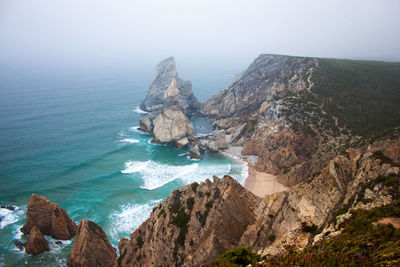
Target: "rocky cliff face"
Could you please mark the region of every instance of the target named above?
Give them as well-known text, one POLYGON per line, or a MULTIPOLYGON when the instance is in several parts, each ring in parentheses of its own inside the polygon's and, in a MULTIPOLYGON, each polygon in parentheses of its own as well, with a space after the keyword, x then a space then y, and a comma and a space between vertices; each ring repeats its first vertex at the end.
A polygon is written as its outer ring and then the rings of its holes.
POLYGON ((120 256, 119 261, 122 266, 199 266, 211 263, 214 258, 225 250, 238 245, 243 234, 249 226, 256 222, 256 207, 260 199, 246 190, 232 178, 227 176, 222 179, 214 178, 214 183, 208 180, 200 184, 195 183, 175 190, 164 202, 155 207, 149 219, 142 224, 135 232, 130 235, 130 240, 122 239, 119 245, 120 256))
POLYGON ((182 107, 178 106, 172 106, 159 111, 155 111, 144 117, 140 121, 140 129, 149 133, 153 135, 153 142, 157 143, 170 144, 176 145, 178 148, 182 148, 187 145, 194 137, 194 129, 193 125, 186 116, 183 111, 182 107))
POLYGON ((288 248, 303 248, 320 239, 339 234, 341 216, 336 212, 342 208, 343 213, 352 208, 369 208, 391 203, 396 199, 389 185, 379 183, 379 177, 384 177, 400 175, 399 163, 400 151, 400 137, 375 142, 374 144, 348 150, 347 156, 337 156, 323 166, 320 174, 296 185, 288 191, 269 195, 262 199, 253 195, 228 176, 221 179, 215 178, 214 184, 207 180, 199 185, 195 183, 176 190, 163 202, 155 207, 149 219, 142 224, 128 239, 121 239, 119 246, 121 266, 200 266, 211 263, 219 254, 230 248, 241 245, 249 246, 262 255, 274 255, 282 253, 288 248), (371 192, 371 182, 376 184, 371 192), (315 235, 318 231, 323 234, 315 235))
POLYGON ((207 101, 204 105, 204 112, 209 116, 220 118, 247 116, 267 110, 280 97, 289 92, 298 92, 308 87, 306 78, 317 64, 317 60, 310 58, 292 57, 276 55, 259 55, 254 61, 229 87, 207 101))
POLYGON ((24 234, 28 234, 33 227, 37 227, 43 234, 50 235, 57 239, 61 239, 65 240, 69 239, 75 235, 77 226, 70 218, 65 210, 60 207, 56 203, 52 203, 44 197, 34 194, 33 193, 29 200, 27 209, 26 220, 26 224, 20 229, 24 234))
POLYGON ((243 146, 243 154, 258 156, 257 169, 278 176, 280 182, 288 186, 292 186, 319 173, 325 162, 330 160, 350 147, 357 147, 391 131, 395 131, 400 122, 400 109, 394 104, 393 99, 400 102, 400 64, 394 63, 355 61, 296 57, 276 55, 260 55, 229 87, 207 101, 202 109, 204 113, 217 119, 215 125, 218 130, 204 140, 199 140, 203 148, 210 150, 220 150, 232 145, 243 146), (213 140, 219 140, 219 146, 214 146, 213 140), (378 81, 386 80, 383 84, 378 81), (396 119, 384 119, 388 117, 396 119))
POLYGON ((187 81, 184 81, 180 79, 176 70, 175 61, 173 57, 170 57, 160 62, 156 67, 151 86, 150 87, 146 99, 142 102, 141 107, 144 110, 151 112, 160 110, 173 105, 180 105, 183 109, 186 115, 190 115, 196 113, 200 107, 200 103, 193 94, 191 82, 187 81))
POLYGON ((74 241, 72 250, 70 255, 68 259, 68 266, 76 267, 93 266, 115 266, 116 262, 116 250, 112 246, 103 230, 95 223, 91 221, 82 220, 78 227, 77 234, 74 241))

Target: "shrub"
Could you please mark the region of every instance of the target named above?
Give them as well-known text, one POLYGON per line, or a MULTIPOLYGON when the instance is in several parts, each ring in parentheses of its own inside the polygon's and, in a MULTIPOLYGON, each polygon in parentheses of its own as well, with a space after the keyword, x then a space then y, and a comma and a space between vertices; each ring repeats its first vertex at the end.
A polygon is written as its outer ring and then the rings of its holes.
POLYGON ((188 231, 188 223, 190 220, 190 215, 186 214, 183 210, 179 210, 177 214, 173 219, 171 223, 175 225, 180 228, 180 231, 177 239, 177 243, 181 245, 184 245, 184 243, 187 231, 188 231))
POLYGON ((270 235, 268 238, 269 241, 274 242, 276 240, 276 236, 273 234, 274 235, 270 235))
POLYGON ((188 198, 186 202, 189 210, 192 210, 195 202, 194 198, 190 197, 191 198, 188 198))
POLYGON ((313 224, 311 226, 307 225, 307 223, 302 221, 301 226, 303 232, 307 232, 315 235, 317 233, 318 227, 317 225, 313 224))
POLYGON ((195 192, 196 192, 199 185, 197 182, 195 182, 191 184, 191 189, 195 192))
POLYGON ((215 266, 246 266, 250 264, 255 264, 261 260, 261 256, 252 251, 250 247, 242 246, 234 248, 233 248, 225 252, 218 257, 215 262, 215 266))
POLYGON ((139 235, 136 239, 138 247, 141 248, 142 248, 142 247, 144 243, 144 242, 141 236, 139 235))

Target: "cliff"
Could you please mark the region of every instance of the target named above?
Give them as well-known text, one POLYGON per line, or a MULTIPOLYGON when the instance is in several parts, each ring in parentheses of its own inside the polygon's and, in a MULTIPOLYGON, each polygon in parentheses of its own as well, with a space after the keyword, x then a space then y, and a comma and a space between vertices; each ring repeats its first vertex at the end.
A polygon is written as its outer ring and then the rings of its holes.
POLYGON ((156 67, 152 82, 145 100, 141 104, 141 109, 151 112, 160 110, 173 105, 178 105, 182 107, 186 115, 190 115, 196 113, 200 107, 200 103, 193 94, 191 82, 187 81, 184 81, 180 79, 177 72, 174 58, 170 57, 160 62, 156 67))
POLYGON ((154 208, 149 218, 127 239, 121 239, 119 246, 120 256, 118 260, 122 266, 200 266, 212 263, 219 254, 233 247, 245 245, 263 255, 277 255, 286 251, 288 247, 302 249, 320 240, 340 234, 341 225, 351 209, 366 209, 394 203, 400 199, 398 193, 380 177, 400 177, 399 161, 400 155, 400 137, 381 140, 356 150, 348 150, 348 156, 338 156, 326 163, 317 177, 298 184, 287 191, 260 198, 249 192, 229 176, 219 179, 215 177, 213 183, 207 180, 199 185, 195 183, 175 190, 167 199, 154 208))
POLYGON ((243 155, 256 155, 258 159, 255 165, 258 170, 277 175, 280 181, 287 186, 292 186, 319 173, 325 162, 330 160, 350 147, 358 147, 388 133, 396 131, 396 127, 400 125, 400 110, 397 104, 400 100, 400 63, 294 57, 278 55, 260 55, 229 87, 207 101, 203 107, 203 112, 217 119, 215 125, 218 130, 205 141, 199 140, 204 149, 214 150, 209 148, 208 142, 217 138, 226 142, 217 149, 222 149, 234 145, 243 146, 243 155))

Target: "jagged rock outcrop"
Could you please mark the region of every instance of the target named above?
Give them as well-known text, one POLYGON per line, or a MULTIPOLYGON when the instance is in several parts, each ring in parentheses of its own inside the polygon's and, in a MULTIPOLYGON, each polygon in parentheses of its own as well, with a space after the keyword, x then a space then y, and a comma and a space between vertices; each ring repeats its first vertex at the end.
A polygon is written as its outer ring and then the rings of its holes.
POLYGON ((135 232, 130 235, 130 239, 121 239, 119 246, 121 266, 199 266, 211 263, 216 256, 228 249, 239 244, 242 236, 246 229, 256 221, 257 203, 261 200, 249 192, 228 175, 222 179, 215 177, 213 182, 207 180, 199 185, 195 183, 182 187, 174 192, 162 203, 155 207, 149 219, 144 222, 135 232))
POLYGON ((56 203, 52 203, 44 197, 40 196, 36 194, 32 194, 29 200, 27 209, 26 218, 26 224, 20 229, 24 234, 28 234, 33 227, 37 227, 43 234, 47 235, 51 235, 53 238, 66 240, 72 238, 76 233, 76 229, 77 227, 74 221, 72 221, 65 210, 60 207, 56 203))
POLYGON ((232 84, 227 88, 207 101, 204 105, 204 112, 209 116, 219 118, 248 116, 263 110, 263 112, 275 102, 275 98, 283 95, 289 92, 297 92, 306 88, 307 84, 303 76, 316 64, 316 60, 311 58, 292 57, 277 55, 259 55, 248 68, 248 69, 238 76, 232 84))
POLYGON ((200 103, 193 94, 191 82, 187 81, 184 81, 180 79, 176 70, 175 61, 173 57, 170 57, 160 62, 156 67, 151 86, 150 87, 146 98, 142 103, 140 107, 142 109, 150 112, 157 111, 170 106, 177 105, 181 106, 186 115, 189 115, 197 113, 200 107, 200 103))
POLYGON ((153 142, 157 143, 172 144, 176 145, 179 148, 181 148, 189 144, 189 143, 194 137, 194 129, 193 125, 190 121, 186 116, 180 106, 171 106, 160 111, 156 111, 140 119, 140 129, 149 133, 153 135, 153 142))
POLYGON ((72 250, 67 262, 68 266, 74 267, 107 266, 111 267, 116 265, 116 250, 112 246, 102 228, 95 223, 91 221, 81 220, 74 241, 72 250))
POLYGON ((32 227, 29 233, 29 236, 25 244, 25 252, 29 254, 36 255, 41 253, 49 249, 47 241, 44 237, 42 233, 37 227, 32 227))
POLYGON ((357 149, 348 149, 347 156, 337 155, 322 167, 319 174, 297 184, 287 191, 269 195, 262 199, 253 195, 231 178, 227 176, 222 179, 215 179, 214 184, 207 180, 199 185, 194 183, 176 190, 163 202, 155 207, 149 219, 142 224, 128 239, 121 239, 119 246, 121 266, 200 266, 211 263, 221 252, 236 246, 245 245, 264 255, 274 255, 282 253, 289 247, 302 249, 317 240, 339 234, 335 229, 335 212, 340 209, 360 208, 361 204, 368 208, 379 206, 394 201, 390 186, 378 181, 372 192, 368 192, 368 188, 378 177, 399 176, 400 137, 377 141, 371 145, 366 145, 357 149), (321 229, 322 235, 314 237, 317 228, 321 229), (366 195, 372 199, 363 204, 366 195))

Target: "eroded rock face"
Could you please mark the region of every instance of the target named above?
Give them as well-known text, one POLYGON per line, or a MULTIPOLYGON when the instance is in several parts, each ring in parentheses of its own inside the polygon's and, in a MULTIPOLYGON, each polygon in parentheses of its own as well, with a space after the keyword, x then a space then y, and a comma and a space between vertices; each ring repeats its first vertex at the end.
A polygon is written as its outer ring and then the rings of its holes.
POLYGON ((153 135, 153 141, 157 143, 172 144, 176 145, 179 148, 181 148, 189 144, 189 143, 194 137, 194 129, 193 125, 186 116, 180 106, 171 106, 173 107, 166 108, 160 111, 157 111, 148 115, 144 117, 140 120, 140 129, 141 129, 153 135))
POLYGON ((82 220, 79 225, 76 236, 74 240, 73 247, 68 259, 68 266, 76 267, 103 266, 114 266, 116 262, 116 253, 115 248, 113 248, 102 228, 92 221, 82 220))
POLYGON ((200 107, 200 103, 193 94, 191 82, 187 81, 184 81, 180 79, 176 70, 175 61, 173 56, 162 61, 157 65, 149 91, 146 98, 141 105, 141 109, 151 112, 160 110, 173 105, 180 105, 187 116, 188 115, 196 113, 200 107))
POLYGON ((391 175, 400 175, 400 169, 398 165, 400 137, 395 139, 378 141, 371 145, 349 150, 347 156, 335 156, 321 167, 318 175, 301 182, 286 191, 266 196, 262 199, 255 196, 242 187, 231 178, 217 179, 212 183, 208 180, 198 186, 194 184, 179 188, 154 209, 149 219, 130 235, 130 240, 124 238, 119 245, 120 256, 119 261, 122 266, 202 266, 208 264, 224 251, 235 246, 246 245, 263 255, 274 255, 283 253, 289 245, 301 249, 326 236, 341 233, 331 229, 337 229, 333 214, 345 205, 350 209, 360 207, 360 198, 371 195, 373 199, 365 208, 371 208, 388 203, 392 198, 386 194, 392 192, 382 185, 376 186, 373 191, 374 195, 365 188, 366 184, 376 178, 391 175), (303 229, 302 224, 322 229, 323 236, 316 237, 303 229))
POLYGON ((276 55, 259 55, 254 61, 246 70, 233 81, 229 87, 207 101, 204 105, 204 112, 209 116, 219 118, 236 117, 253 114, 260 111, 264 112, 270 106, 275 102, 274 96, 279 96, 289 91, 296 92, 305 89, 307 85, 306 81, 301 76, 316 64, 316 60, 311 58, 292 57, 276 55))
POLYGON ((208 180, 198 185, 194 184, 186 186, 174 191, 166 200, 155 208, 149 219, 142 224, 135 232, 130 235, 130 240, 122 239, 119 246, 121 266, 198 266, 211 263, 215 257, 230 248, 240 244, 240 238, 246 230, 256 219, 256 212, 255 208, 260 199, 249 192, 228 175, 222 179, 215 178, 214 184, 208 180))
POLYGON ((60 207, 56 203, 52 203, 44 197, 40 196, 36 194, 32 194, 29 200, 27 209, 26 220, 26 224, 20 229, 24 234, 28 234, 33 227, 37 227, 43 234, 50 235, 57 239, 61 239, 65 240, 69 239, 75 235, 77 226, 70 218, 65 210, 60 207))
POLYGON ((36 255, 43 252, 44 251, 49 250, 48 244, 42 233, 37 227, 32 227, 29 233, 29 236, 25 244, 25 252, 29 254, 36 255))

